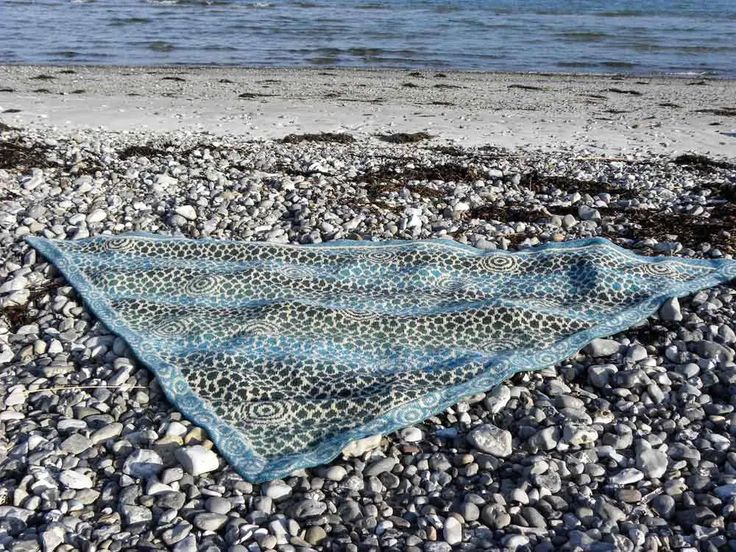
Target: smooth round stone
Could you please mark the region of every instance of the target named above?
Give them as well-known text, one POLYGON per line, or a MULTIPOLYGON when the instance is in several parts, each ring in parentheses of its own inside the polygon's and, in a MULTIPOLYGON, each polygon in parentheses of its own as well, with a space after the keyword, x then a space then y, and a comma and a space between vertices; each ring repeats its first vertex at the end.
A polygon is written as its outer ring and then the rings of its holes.
POLYGON ((175 451, 175 456, 186 472, 195 477, 202 474, 217 470, 219 467, 219 461, 217 455, 212 451, 200 445, 192 445, 194 446, 183 447, 175 451))
POLYGON ((307 531, 305 535, 305 540, 310 544, 315 546, 320 544, 327 538, 327 534, 323 528, 319 526, 311 526, 307 531))
POLYGON ((383 473, 391 471, 398 462, 396 458, 392 457, 388 457, 376 461, 371 463, 364 471, 364 475, 369 477, 372 476, 377 476, 383 473))
POLYGON ((486 408, 493 414, 499 413, 508 403, 511 398, 511 392, 508 386, 500 384, 488 396, 484 401, 486 408))
POLYGON ((480 517, 480 511, 477 505, 471 502, 465 502, 458 507, 458 513, 464 520, 468 522, 477 521, 480 517))
POLYGON ((627 485, 635 483, 642 480, 644 478, 644 474, 639 470, 635 468, 628 468, 622 470, 618 473, 610 477, 609 480, 612 484, 621 485, 627 485))
POLYGON ((489 504, 484 507, 481 512, 481 519, 485 525, 493 529, 501 529, 507 526, 511 523, 511 518, 507 512, 498 504, 489 504))
POLYGON ((446 519, 443 528, 443 535, 444 541, 451 545, 454 545, 462 542, 463 534, 461 523, 454 517, 451 516, 446 519))
POLYGON ((658 479, 665 475, 667 469, 669 460, 667 454, 661 451, 654 449, 646 442, 642 441, 638 448, 635 458, 637 468, 639 468, 647 478, 654 479, 658 479))
POLYGON ((484 424, 474 429, 467 435, 466 439, 471 446, 480 451, 499 457, 509 457, 512 453, 512 438, 511 433, 507 431, 490 424, 484 424))
POLYGON ((325 473, 325 478, 332 481, 341 481, 347 476, 347 472, 344 467, 340 466, 330 466, 325 473))
POLYGON ((274 480, 263 484, 261 487, 262 494, 274 500, 278 500, 292 494, 292 487, 280 480, 274 480))
POLYGON ((205 507, 209 512, 219 514, 226 514, 232 510, 232 504, 230 500, 220 497, 211 497, 205 502, 205 507))
POLYGON ((102 427, 91 434, 90 440, 93 444, 97 444, 119 436, 123 430, 123 424, 117 422, 113 422, 102 427))
POLYGON ((410 443, 416 442, 420 442, 423 438, 423 432, 419 428, 415 427, 409 427, 401 430, 400 435, 403 440, 410 443))
POLYGON ((598 338, 593 340, 585 349, 586 353, 594 357, 601 357, 610 356, 617 353, 621 346, 619 342, 611 339, 602 339, 598 338))
POLYGON ((78 455, 90 448, 92 445, 90 439, 83 435, 78 433, 74 433, 65 439, 60 445, 60 449, 69 454, 78 455))
POLYGON ((216 531, 226 523, 228 519, 228 516, 215 513, 202 513, 195 516, 194 521, 194 525, 198 528, 204 531, 216 531))
POLYGON ((676 500, 671 496, 666 494, 662 494, 655 497, 652 501, 652 507, 665 519, 671 518, 674 513, 676 505, 676 500))

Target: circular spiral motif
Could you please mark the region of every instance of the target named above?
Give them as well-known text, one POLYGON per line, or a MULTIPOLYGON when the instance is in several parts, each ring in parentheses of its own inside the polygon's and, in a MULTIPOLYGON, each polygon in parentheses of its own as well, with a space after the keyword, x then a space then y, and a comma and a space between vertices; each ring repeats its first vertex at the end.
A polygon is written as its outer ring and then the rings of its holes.
POLYGON ((187 381, 183 379, 175 379, 171 384, 171 388, 172 394, 179 396, 183 396, 187 394, 191 394, 189 385, 187 381))
POLYGON ((241 336, 274 336, 280 334, 280 328, 276 323, 266 320, 250 320, 242 323, 238 334, 241 336))
POLYGON ((247 403, 244 408, 244 417, 246 422, 257 426, 264 425, 269 425, 283 422, 288 410, 285 404, 281 402, 271 401, 260 401, 262 402, 247 403))
POLYGON ((366 251, 361 254, 361 258, 370 262, 385 264, 392 263, 396 260, 396 255, 392 252, 383 250, 383 251, 378 250, 376 251, 366 251))
POLYGON ((678 274, 675 268, 668 264, 662 263, 650 263, 641 265, 641 270, 645 275, 658 276, 677 276, 678 274))
POLYGON ((437 278, 434 282, 436 287, 444 292, 451 293, 456 293, 464 291, 464 286, 463 282, 457 280, 446 274, 444 274, 437 278))
POLYGON ((151 329, 151 334, 157 337, 166 338, 177 336, 185 335, 191 325, 190 321, 185 317, 177 317, 175 318, 169 318, 164 320, 155 327, 151 329))
POLYGON ((152 341, 144 339, 140 341, 137 345, 138 350, 143 354, 149 354, 153 353, 158 349, 158 345, 152 341))
POLYGON ((161 363, 158 367, 156 375, 161 378, 168 379, 176 374, 177 370, 175 366, 165 363, 161 363))
POLYGON ((278 269, 279 274, 287 278, 292 279, 300 280, 309 279, 313 278, 314 274, 311 268, 304 266, 286 266, 278 269))
POLYGON ((492 255, 487 255, 481 259, 481 267, 492 272, 512 272, 517 268, 518 262, 512 255, 494 254, 492 255))
POLYGON ((509 337, 498 337, 485 340, 478 345, 477 349, 484 352, 501 352, 516 349, 520 344, 520 340, 509 337))
POLYGON ((723 268, 723 274, 729 277, 736 277, 736 261, 727 261, 727 262, 723 268))
MULTIPOLYGON (((218 445, 225 454, 236 455, 242 455, 248 452, 248 448, 244 441, 236 434, 231 432, 231 434, 221 439, 218 445)), ((260 471, 261 467, 260 466, 258 471, 260 471)))
POLYGON ((219 280, 216 275, 208 274, 203 274, 197 276, 186 282, 183 288, 184 292, 191 295, 201 295, 212 294, 218 291, 219 287, 219 280))
POLYGON ((129 252, 135 248, 135 241, 127 238, 111 238, 104 241, 104 249, 108 251, 115 252, 129 252))
POLYGON ((189 393, 176 397, 177 403, 177 407, 182 410, 194 409, 199 408, 201 403, 199 399, 193 393, 189 393))
POLYGON ((376 320, 379 316, 377 313, 368 311, 361 311, 350 309, 342 309, 335 311, 339 316, 348 320, 360 322, 365 321, 376 320))
POLYGON ((552 365, 556 364, 561 357, 564 356, 564 349, 559 346, 555 346, 540 352, 536 355, 534 355, 533 360, 540 364, 547 365, 552 365))
POLYGON ((402 407, 400 411, 396 412, 393 418, 395 421, 403 425, 412 425, 422 421, 422 420, 426 418, 425 409, 418 405, 415 404, 402 407))
POLYGON ((431 393, 427 395, 416 400, 415 403, 422 408, 426 409, 430 409, 435 407, 439 403, 441 396, 439 393, 431 393))

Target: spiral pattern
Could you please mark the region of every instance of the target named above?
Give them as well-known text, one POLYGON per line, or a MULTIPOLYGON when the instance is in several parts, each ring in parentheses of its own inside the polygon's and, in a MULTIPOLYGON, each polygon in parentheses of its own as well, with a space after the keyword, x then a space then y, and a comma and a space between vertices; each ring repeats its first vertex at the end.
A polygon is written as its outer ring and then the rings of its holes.
POLYGON ((282 419, 290 413, 285 403, 278 401, 261 401, 257 402, 245 403, 243 412, 246 423, 260 426, 263 425, 273 425, 284 421, 282 419))
POLYGON ((480 267, 491 272, 499 272, 501 273, 512 272, 516 270, 518 266, 518 261, 513 256, 506 254, 490 254, 482 258, 480 262, 480 267))
POLYGON ((257 320, 251 320, 243 322, 240 326, 238 335, 245 337, 246 336, 275 336, 280 334, 281 330, 277 323, 266 320, 261 319, 257 320))
POLYGON ((186 336, 192 325, 190 320, 186 317, 176 316, 177 317, 168 318, 164 320, 151 329, 150 332, 154 336, 162 338, 169 338, 178 336, 182 337, 186 336))
POLYGON ((455 293, 462 292, 465 288, 465 284, 460 280, 449 275, 444 274, 434 280, 434 285, 443 292, 448 293, 455 293))
POLYGON ((341 318, 352 321, 360 322, 364 322, 379 319, 380 315, 377 313, 369 311, 363 311, 351 309, 340 309, 335 311, 336 315, 341 318))
POLYGON ((653 276, 664 277, 670 277, 677 274, 677 270, 669 264, 662 262, 657 263, 650 263, 641 265, 641 269, 644 274, 653 276))
POLYGON ((136 241, 132 239, 124 238, 108 238, 104 243, 104 250, 112 252, 129 252, 135 249, 136 241))
POLYGON ((478 350, 485 352, 499 352, 513 350, 521 345, 521 341, 512 337, 506 336, 499 337, 491 338, 480 343, 477 347, 478 350))
POLYGON ((210 274, 202 274, 193 278, 185 283, 183 289, 186 294, 193 295, 208 295, 215 294, 219 291, 220 283, 219 279, 216 275, 210 274))
POLYGON ((370 250, 362 253, 361 258, 365 260, 373 263, 386 264, 391 264, 397 260, 396 254, 394 252, 382 250, 370 250))
POLYGON ((422 421, 427 417, 426 410, 420 406, 415 404, 402 407, 402 409, 395 413, 393 417, 394 421, 403 425, 413 425, 422 421))

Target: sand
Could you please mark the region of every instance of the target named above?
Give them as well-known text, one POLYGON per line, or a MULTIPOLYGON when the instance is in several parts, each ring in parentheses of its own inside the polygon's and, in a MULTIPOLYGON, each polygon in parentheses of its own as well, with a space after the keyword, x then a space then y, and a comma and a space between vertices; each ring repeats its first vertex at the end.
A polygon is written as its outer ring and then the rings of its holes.
POLYGON ((683 78, 509 74, 465 72, 279 69, 173 67, 165 68, 0 66, 0 122, 21 127, 96 128, 115 131, 159 131, 186 130, 238 135, 260 139, 279 138, 290 133, 323 132, 348 132, 359 138, 389 132, 429 132, 438 142, 552 150, 576 147, 601 155, 695 152, 699 154, 736 157, 736 81, 683 78))

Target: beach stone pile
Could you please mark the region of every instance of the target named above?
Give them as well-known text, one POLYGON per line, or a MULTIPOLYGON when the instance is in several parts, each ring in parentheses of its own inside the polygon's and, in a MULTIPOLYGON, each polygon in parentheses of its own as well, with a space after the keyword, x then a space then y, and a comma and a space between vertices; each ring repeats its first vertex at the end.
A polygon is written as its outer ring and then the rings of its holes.
POLYGON ((736 547, 736 393, 736 287, 727 284, 667 303, 643 325, 592 343, 575 356, 543 371, 521 374, 415 426, 357 442, 331 463, 260 485, 247 482, 230 469, 206 434, 172 409, 151 374, 136 361, 123 342, 92 317, 63 277, 21 240, 29 234, 68 239, 135 230, 204 237, 314 244, 339 238, 368 239, 448 237, 486 249, 522 247, 601 234, 642 253, 680 254, 714 258, 733 255, 731 229, 725 226, 733 210, 736 170, 731 166, 653 156, 602 160, 584 151, 510 153, 491 148, 463 150, 429 141, 403 145, 369 142, 294 140, 284 143, 188 134, 144 135, 97 132, 9 131, 0 133, 0 547, 15 552, 45 550, 303 551, 307 550, 443 552, 454 550, 722 550, 736 547), (679 226, 686 215, 710 228, 696 242, 679 226), (646 210, 658 221, 648 228, 640 214, 646 210))

